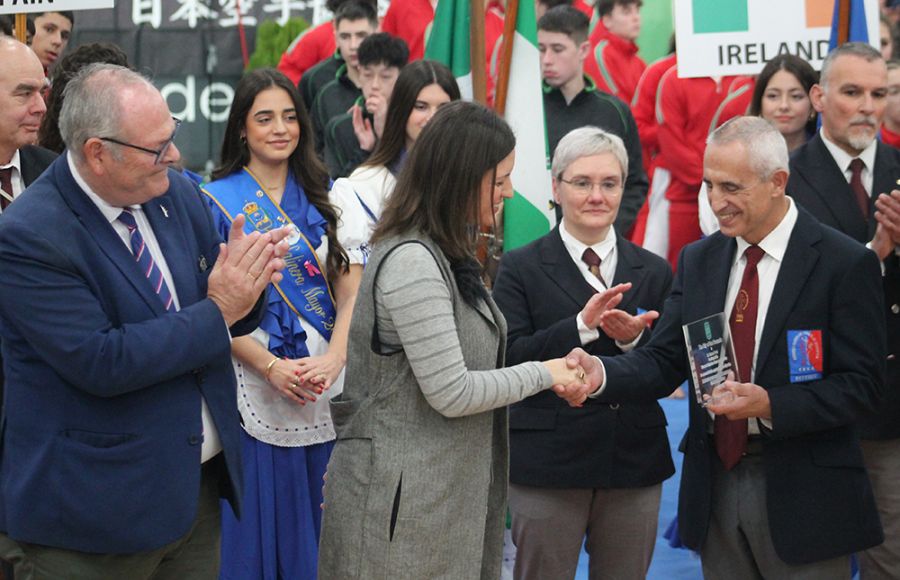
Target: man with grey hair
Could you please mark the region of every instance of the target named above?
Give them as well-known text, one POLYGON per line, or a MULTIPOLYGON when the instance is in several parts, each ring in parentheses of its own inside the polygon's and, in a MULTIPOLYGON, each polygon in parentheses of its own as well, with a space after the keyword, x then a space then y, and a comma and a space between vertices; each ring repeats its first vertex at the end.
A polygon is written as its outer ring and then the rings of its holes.
MULTIPOLYGON (((512 536, 517 549, 514 577, 520 579, 574 578, 582 544, 590 554, 591 577, 640 578, 646 576, 655 543, 662 482, 674 472, 662 409, 656 402, 616 405, 604 400, 591 400, 581 408, 572 408, 548 391, 515 404, 510 411, 510 480, 509 503, 512 516, 512 536)), ((621 138, 596 127, 583 127, 567 133, 557 145, 552 166, 554 199, 563 209, 563 220, 553 231, 524 247, 504 254, 492 294, 508 322, 507 364, 563 356, 577 346, 599 355, 618 355, 648 341, 651 332, 647 325, 657 317, 671 286, 672 273, 666 261, 624 239, 614 226, 627 180, 629 158, 621 138), (604 295, 610 287, 623 293, 610 301, 604 295)))
POLYGON ((886 302, 882 316, 886 319, 888 356, 884 395, 876 411, 865 415, 859 425, 865 462, 871 478, 885 534, 885 543, 860 555, 861 578, 900 578, 900 499, 897 494, 897 483, 900 479, 900 366, 900 268, 897 247, 900 242, 900 193, 897 189, 900 176, 900 151, 875 139, 887 106, 887 69, 880 52, 866 43, 848 43, 832 51, 825 60, 819 84, 812 87, 810 94, 814 106, 821 116, 822 131, 794 153, 791 163, 792 173, 787 193, 823 223, 841 231, 874 251, 882 262, 882 284, 886 302))
MULTIPOLYGON (((717 386, 718 401, 703 400, 698 389, 690 401, 690 424, 682 445, 684 457, 678 516, 682 543, 700 553, 705 579, 751 578, 848 579, 851 554, 879 544, 883 536, 869 480, 863 465, 856 425, 862 414, 876 407, 883 384, 885 330, 878 260, 874 253, 819 222, 784 194, 789 175, 786 160, 787 147, 778 130, 759 117, 736 117, 710 135, 704 158, 704 178, 720 231, 683 249, 673 289, 648 344, 621 356, 596 358, 578 348, 569 355, 569 366, 581 365, 587 376, 587 390, 571 384, 565 396, 575 404, 588 396, 624 403, 649 402, 685 379, 692 380, 683 327, 714 315, 727 319, 736 359, 736 375, 717 386)), ((706 341, 716 337, 707 329, 706 341)))
POLYGON ((87 66, 68 84, 59 123, 67 149, 0 219, 0 330, 7 381, 0 464, 0 542, 16 559, 16 578, 218 578, 220 493, 235 504, 241 493, 236 386, 230 359, 230 337, 245 334, 257 327, 266 286, 281 279, 284 230, 244 235, 242 215, 237 218, 226 245, 222 243, 198 188, 171 167, 181 156, 174 141, 179 122, 172 118, 162 96, 146 79, 128 69, 106 64, 87 66), (22 551, 8 547, 12 538, 22 551))

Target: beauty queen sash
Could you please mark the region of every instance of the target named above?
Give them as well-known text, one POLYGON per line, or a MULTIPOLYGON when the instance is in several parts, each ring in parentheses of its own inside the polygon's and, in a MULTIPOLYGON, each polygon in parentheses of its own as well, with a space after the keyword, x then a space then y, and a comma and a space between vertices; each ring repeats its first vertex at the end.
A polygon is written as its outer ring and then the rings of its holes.
MULTIPOLYGON (((245 233, 256 231, 262 233, 284 226, 289 226, 293 230, 286 240, 290 246, 284 259, 286 264, 282 281, 274 286, 290 308, 315 328, 326 340, 330 340, 335 320, 335 308, 333 298, 314 249, 305 235, 269 196, 251 173, 246 168, 242 171, 231 175, 226 178, 207 185, 203 191, 223 212, 231 221, 242 212, 246 218, 244 229, 245 233)), ((290 178, 285 189, 285 195, 296 185, 290 178)))

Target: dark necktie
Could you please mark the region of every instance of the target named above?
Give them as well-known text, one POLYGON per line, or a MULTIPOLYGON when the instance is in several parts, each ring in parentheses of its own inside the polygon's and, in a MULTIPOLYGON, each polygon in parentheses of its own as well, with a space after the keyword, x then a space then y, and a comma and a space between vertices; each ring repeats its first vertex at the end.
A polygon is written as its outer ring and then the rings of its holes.
MULTIPOLYGON (((12 167, 8 167, 0 169, 0 189, 7 194, 11 199, 13 196, 13 192, 11 179, 12 171, 12 167)), ((4 196, 0 196, 0 210, 6 209, 11 202, 4 196)))
POLYGON ((850 162, 851 176, 849 184, 864 218, 868 219, 869 215, 869 196, 862 182, 862 171, 865 165, 861 159, 855 158, 850 162))
POLYGON ((600 266, 602 262, 601 258, 599 256, 592 248, 588 247, 584 251, 582 255, 582 259, 588 266, 591 273, 606 287, 608 286, 603 278, 600 270, 600 266))
POLYGON ((154 261, 137 226, 134 216, 130 210, 124 209, 117 219, 128 227, 130 235, 130 242, 136 262, 151 284, 154 290, 159 296, 167 311, 175 312, 174 302, 161 271, 154 261))
MULTIPOLYGON (((738 368, 738 381, 743 383, 751 381, 751 371, 754 351, 758 306, 759 283, 757 265, 765 253, 759 246, 751 245, 745 251, 746 264, 729 322, 738 368)), ((726 470, 733 468, 738 462, 746 449, 748 426, 746 419, 732 421, 723 415, 715 416, 714 437, 717 452, 726 470)))

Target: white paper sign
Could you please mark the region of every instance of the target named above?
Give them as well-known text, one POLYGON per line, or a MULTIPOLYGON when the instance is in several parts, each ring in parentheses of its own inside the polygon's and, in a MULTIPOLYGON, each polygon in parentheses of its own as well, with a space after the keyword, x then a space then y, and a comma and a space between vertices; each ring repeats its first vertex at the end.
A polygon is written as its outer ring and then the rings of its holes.
POLYGON ((9 14, 43 12, 72 11, 78 11, 82 10, 112 8, 114 7, 114 0, 0 0, 0 14, 9 14))
MULTIPOLYGON (((767 61, 782 53, 796 54, 808 61, 817 71, 827 53, 835 0, 674 0, 679 77, 699 77, 744 74, 751 75, 758 74, 767 61)), ((879 33, 878 0, 864 0, 869 41, 874 47, 879 48, 879 33)))

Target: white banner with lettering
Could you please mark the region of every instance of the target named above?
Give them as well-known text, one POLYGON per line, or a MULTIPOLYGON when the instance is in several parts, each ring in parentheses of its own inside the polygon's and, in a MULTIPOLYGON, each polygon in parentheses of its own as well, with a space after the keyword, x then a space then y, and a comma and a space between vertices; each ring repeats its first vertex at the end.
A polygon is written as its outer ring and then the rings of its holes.
POLYGON ((7 14, 45 12, 74 11, 94 9, 114 8, 114 0, 0 0, 0 14, 7 14))
MULTIPOLYGON (((758 74, 766 63, 779 54, 790 53, 802 57, 818 70, 827 53, 835 0, 674 0, 679 77, 700 77, 745 74, 749 75, 758 74)), ((869 41, 874 47, 879 47, 879 17, 878 0, 864 0, 869 41)))

